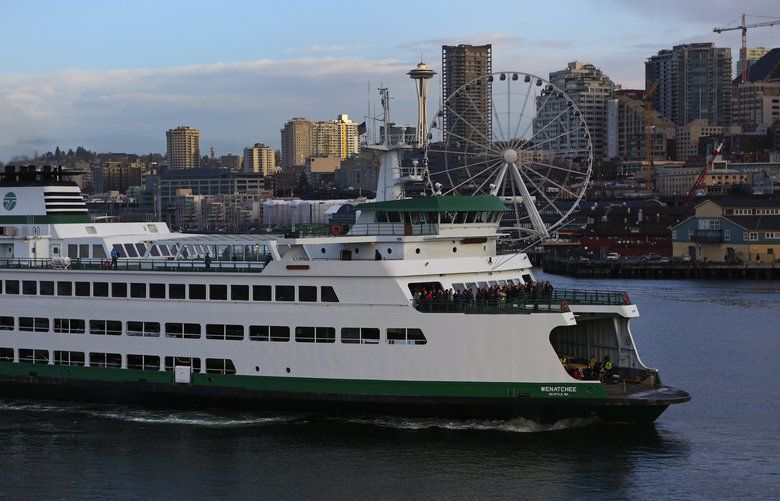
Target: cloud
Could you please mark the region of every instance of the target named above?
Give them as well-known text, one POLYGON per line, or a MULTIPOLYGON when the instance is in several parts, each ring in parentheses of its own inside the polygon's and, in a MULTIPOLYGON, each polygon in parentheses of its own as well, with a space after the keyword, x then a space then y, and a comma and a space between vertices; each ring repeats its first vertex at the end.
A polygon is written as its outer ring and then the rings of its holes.
POLYGON ((489 43, 493 45, 494 50, 520 43, 524 40, 515 36, 503 33, 485 33, 479 34, 455 37, 443 37, 423 39, 398 45, 397 48, 415 53, 419 53, 421 50, 427 52, 433 49, 437 52, 440 50, 442 45, 475 44, 483 45, 481 44, 489 43))
POLYGON ((278 146, 280 127, 292 116, 306 116, 316 119, 331 119, 344 112, 361 122, 366 109, 368 81, 372 81, 371 98, 375 98, 375 88, 380 80, 394 89, 394 115, 413 117, 415 99, 413 87, 405 74, 411 64, 392 58, 328 57, 303 57, 285 60, 262 59, 253 61, 147 69, 93 71, 73 70, 34 76, 0 76, 0 150, 0 161, 18 154, 31 154, 33 149, 47 148, 47 138, 72 138, 73 144, 60 146, 75 147, 81 138, 104 137, 109 133, 116 138, 115 151, 123 151, 122 137, 139 136, 163 139, 165 131, 182 123, 201 129, 202 149, 214 143, 249 144, 259 141, 278 146))
POLYGON ((284 50, 284 53, 290 54, 295 53, 300 53, 313 55, 327 53, 335 53, 354 52, 363 50, 369 47, 368 44, 346 45, 321 45, 317 44, 301 48, 288 48, 284 50))

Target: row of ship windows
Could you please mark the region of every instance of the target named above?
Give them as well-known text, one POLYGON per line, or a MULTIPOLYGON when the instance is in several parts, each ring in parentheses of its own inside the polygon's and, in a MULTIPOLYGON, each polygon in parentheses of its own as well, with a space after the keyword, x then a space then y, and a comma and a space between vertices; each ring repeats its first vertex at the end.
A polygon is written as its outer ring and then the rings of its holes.
POLYGON ((0 293, 10 295, 31 295, 62 296, 127 298, 129 293, 129 298, 216 300, 248 301, 252 301, 318 302, 340 302, 332 286, 320 286, 318 292, 318 286, 298 286, 296 299, 296 287, 291 285, 258 285, 186 284, 145 283, 60 281, 5 280, 0 282, 0 293))
MULTIPOLYGON (((250 325, 247 330, 244 325, 234 324, 205 324, 205 339, 243 341, 248 331, 248 340, 255 341, 289 342, 291 338, 290 326, 250 325)), ((428 341, 422 331, 416 328, 387 328, 383 340, 378 328, 343 327, 341 331, 340 342, 350 344, 400 344, 423 345, 428 341)), ((160 337, 162 331, 160 322, 128 321, 124 323, 117 320, 88 320, 89 333, 95 335, 110 335, 119 336, 124 333, 129 336, 146 337, 160 337)), ((51 326, 54 333, 85 334, 87 330, 87 321, 80 319, 54 318, 50 324, 50 318, 40 317, 18 317, 18 332, 49 332, 51 326)), ((336 339, 336 329, 332 327, 297 326, 294 330, 294 338, 295 342, 320 343, 334 343, 336 339)), ((189 339, 201 339, 204 330, 200 323, 164 323, 164 336, 168 338, 189 339)), ((0 316, 0 331, 13 331, 16 326, 14 316, 0 316)))
MULTIPOLYGON (((164 365, 161 365, 161 357, 153 355, 128 354, 125 361, 127 369, 154 371, 162 370, 172 372, 176 366, 191 366, 192 372, 200 373, 203 366, 200 358, 190 357, 163 357, 164 365)), ((48 350, 22 348, 18 350, 18 363, 40 364, 47 365, 86 366, 87 356, 84 352, 54 350, 52 358, 48 350)), ((89 352, 88 357, 90 367, 115 368, 122 368, 122 355, 117 353, 105 353, 89 352)), ((236 369, 231 359, 205 358, 205 373, 212 374, 236 374, 236 369)), ((15 362, 13 348, 0 348, 0 362, 15 362)))

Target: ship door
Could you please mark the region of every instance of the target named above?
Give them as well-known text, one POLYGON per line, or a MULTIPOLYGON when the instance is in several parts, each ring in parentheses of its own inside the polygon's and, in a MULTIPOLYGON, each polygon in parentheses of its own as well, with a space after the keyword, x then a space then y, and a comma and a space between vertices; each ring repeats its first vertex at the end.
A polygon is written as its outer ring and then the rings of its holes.
POLYGON ((352 259, 352 251, 348 249, 342 249, 340 255, 340 260, 345 261, 351 261, 352 259))
POLYGON ((688 252, 690 257, 692 261, 695 261, 696 259, 696 247, 694 246, 689 246, 688 248, 688 252))

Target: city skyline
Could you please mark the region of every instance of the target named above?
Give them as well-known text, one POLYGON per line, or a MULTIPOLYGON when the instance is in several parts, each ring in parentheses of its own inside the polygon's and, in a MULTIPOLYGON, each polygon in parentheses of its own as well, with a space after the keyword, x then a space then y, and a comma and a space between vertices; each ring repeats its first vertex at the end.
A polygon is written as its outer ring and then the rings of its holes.
MULTIPOLYGON (((6 5, 6 45, 14 49, 5 53, 0 78, 0 162, 15 156, 80 145, 101 151, 165 152, 165 131, 183 124, 200 129, 203 152, 213 145, 218 155, 241 153, 244 148, 260 141, 278 149, 280 128, 294 115, 322 121, 346 113, 359 123, 381 82, 391 88, 394 121, 415 123, 416 95, 406 73, 422 59, 440 74, 441 44, 493 44, 493 68, 526 71, 545 77, 574 60, 592 63, 617 83, 640 89, 644 83, 644 60, 679 43, 713 42, 719 47, 730 47, 735 65, 738 58, 739 32, 713 34, 712 27, 725 25, 743 11, 768 16, 776 14, 773 2, 753 1, 736 6, 731 2, 655 2, 651 9, 641 3, 594 0, 590 2, 561 2, 557 8, 538 9, 528 3, 495 3, 467 16, 468 3, 433 4, 385 12, 382 21, 352 6, 325 6, 303 2, 269 9, 239 2, 226 8, 207 2, 188 2, 187 21, 178 16, 182 3, 148 4, 141 2, 122 8, 93 2, 45 3, 44 9, 20 5, 6 5), (274 21, 269 29, 247 34, 230 23, 255 14, 274 21), (325 18, 341 20, 342 25, 324 31, 319 23, 325 18), (187 32, 188 44, 176 43, 187 32)), ((780 46, 780 29, 768 28, 749 31, 748 46, 780 46)), ((438 109, 440 76, 431 81, 430 115, 438 109)))

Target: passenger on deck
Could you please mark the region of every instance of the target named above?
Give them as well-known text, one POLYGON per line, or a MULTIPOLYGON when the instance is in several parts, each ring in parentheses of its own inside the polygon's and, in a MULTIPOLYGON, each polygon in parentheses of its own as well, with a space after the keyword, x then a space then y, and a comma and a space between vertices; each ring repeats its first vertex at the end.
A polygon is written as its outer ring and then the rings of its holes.
POLYGON ((611 377, 614 370, 614 366, 609 356, 605 356, 602 365, 601 369, 602 381, 606 380, 611 377))
POLYGON ((205 255, 204 260, 205 267, 206 269, 210 269, 212 259, 209 252, 207 251, 205 255))

